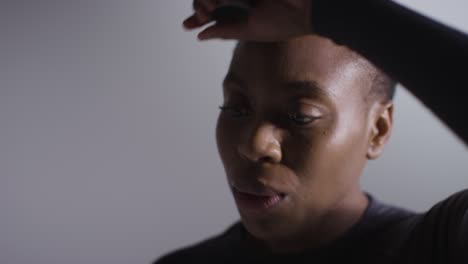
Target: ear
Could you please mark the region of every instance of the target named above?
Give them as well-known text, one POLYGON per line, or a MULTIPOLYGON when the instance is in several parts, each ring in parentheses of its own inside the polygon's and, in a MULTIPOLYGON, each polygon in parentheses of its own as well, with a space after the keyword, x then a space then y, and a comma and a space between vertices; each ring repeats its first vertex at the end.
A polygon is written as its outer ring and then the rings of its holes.
POLYGON ((382 154, 384 147, 389 139, 392 130, 393 122, 393 102, 392 101, 384 103, 376 103, 374 106, 373 116, 371 118, 371 128, 369 142, 367 151, 366 156, 369 159, 376 159, 382 154))

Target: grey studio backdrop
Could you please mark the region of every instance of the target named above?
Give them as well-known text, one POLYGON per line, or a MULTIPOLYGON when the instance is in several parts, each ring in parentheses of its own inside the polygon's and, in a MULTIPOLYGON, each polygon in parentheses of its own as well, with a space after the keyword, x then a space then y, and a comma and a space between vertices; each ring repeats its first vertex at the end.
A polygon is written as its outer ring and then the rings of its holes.
MULTIPOLYGON (((214 128, 221 97, 220 83, 228 65, 233 42, 197 42, 194 33, 185 33, 180 22, 190 12, 191 1, 157 0, 128 1, 66 0, 1 0, 0 8, 0 264, 149 263, 165 252, 220 232, 237 219, 237 213, 226 183, 214 140, 214 128)), ((459 190, 468 187, 468 161, 467 148, 417 101, 401 88, 397 95, 394 133, 383 157, 370 163, 363 176, 363 188, 382 200, 419 211, 425 210, 438 201, 459 190)), ((401 0, 407 5, 467 32, 468 28, 468 2, 464 0, 401 0)))

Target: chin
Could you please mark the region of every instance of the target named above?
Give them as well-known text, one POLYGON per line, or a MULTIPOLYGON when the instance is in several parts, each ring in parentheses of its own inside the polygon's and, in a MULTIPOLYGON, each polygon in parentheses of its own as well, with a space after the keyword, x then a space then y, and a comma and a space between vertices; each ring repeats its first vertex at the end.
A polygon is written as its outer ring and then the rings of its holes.
POLYGON ((265 241, 278 241, 287 239, 294 232, 292 227, 295 225, 291 221, 282 217, 272 217, 274 216, 266 217, 261 217, 255 218, 242 216, 241 212, 241 220, 246 230, 254 237, 260 240, 265 241))

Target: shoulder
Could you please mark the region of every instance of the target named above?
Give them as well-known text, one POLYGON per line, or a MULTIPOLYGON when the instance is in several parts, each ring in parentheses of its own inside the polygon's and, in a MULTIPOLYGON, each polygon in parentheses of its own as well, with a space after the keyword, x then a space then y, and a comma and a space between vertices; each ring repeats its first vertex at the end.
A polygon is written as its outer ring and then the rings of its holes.
POLYGON ((413 234, 413 246, 425 252, 424 255, 433 259, 443 260, 443 263, 462 263, 461 260, 468 260, 468 189, 454 194, 432 207, 428 212, 424 214, 415 228, 413 234))
POLYGON ((458 234, 460 234, 459 230, 467 227, 468 223, 468 189, 456 193, 452 195, 446 199, 438 203, 434 206, 426 213, 424 218, 423 223, 434 227, 443 228, 449 231, 454 231, 458 234))
POLYGON ((234 224, 221 234, 207 239, 193 245, 185 247, 165 255, 164 255, 152 264, 162 264, 185 263, 189 263, 201 261, 219 261, 220 263, 224 263, 229 254, 233 252, 239 241, 240 225, 239 222, 234 224))
POLYGON ((463 243, 463 250, 468 250, 468 189, 459 192, 451 196, 445 200, 441 202, 432 208, 428 213, 428 217, 432 222, 438 223, 438 227, 445 228, 452 239, 458 243, 463 243))

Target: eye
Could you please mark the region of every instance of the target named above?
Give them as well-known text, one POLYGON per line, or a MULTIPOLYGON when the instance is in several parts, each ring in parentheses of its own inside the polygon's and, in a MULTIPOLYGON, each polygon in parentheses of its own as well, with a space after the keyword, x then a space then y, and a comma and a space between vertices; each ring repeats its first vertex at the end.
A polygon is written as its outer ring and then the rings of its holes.
POLYGON ((250 115, 251 113, 248 109, 240 107, 230 106, 219 106, 219 108, 223 114, 224 113, 228 114, 232 117, 245 117, 250 115))
POLYGON ((317 119, 317 117, 305 115, 300 113, 290 113, 289 112, 288 117, 295 125, 304 126, 312 122, 317 119))

